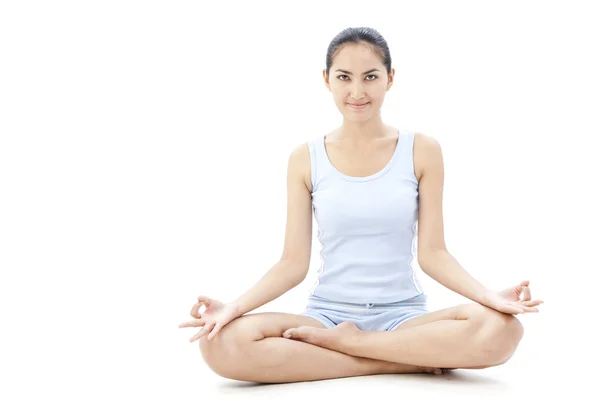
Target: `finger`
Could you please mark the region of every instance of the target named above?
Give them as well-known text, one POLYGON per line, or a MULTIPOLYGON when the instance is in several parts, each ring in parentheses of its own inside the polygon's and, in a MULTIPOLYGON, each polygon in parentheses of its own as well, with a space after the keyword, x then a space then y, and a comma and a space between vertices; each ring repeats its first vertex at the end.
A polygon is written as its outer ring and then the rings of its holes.
POLYGON ((520 284, 520 285, 515 286, 514 289, 516 293, 519 299, 523 291, 524 286, 520 284))
POLYGON ((523 309, 525 312, 539 312, 539 309, 535 307, 532 307, 524 306, 523 309))
POLYGON ((203 334, 206 329, 205 327, 202 329, 191 338, 189 339, 190 343, 192 343, 200 338, 203 334))
POLYGON ((514 307, 508 307, 502 310, 502 312, 506 314, 514 315, 518 314, 522 314, 526 313, 522 309, 514 307))
POLYGON ((204 326, 202 330, 195 335, 195 336, 190 339, 190 342, 201 339, 203 337, 211 332, 214 326, 214 323, 212 323, 204 326))
POLYGON ((212 299, 206 296, 202 295, 201 295, 197 297, 197 301, 193 306, 190 312, 190 315, 195 318, 200 318, 201 316, 199 309, 204 305, 206 306, 205 310, 209 307, 212 301, 212 299))
POLYGON ((530 288, 527 286, 526 285, 523 289, 523 301, 528 301, 532 299, 531 292, 530 288))
POLYGON ((504 304, 498 308, 498 311, 500 311, 507 314, 520 314, 525 313, 523 309, 515 305, 509 304, 504 304))
POLYGON ((543 300, 535 299, 537 300, 523 301, 521 303, 522 305, 530 307, 536 306, 542 304, 543 304, 543 300))
POLYGON ((205 325, 206 323, 206 321, 205 320, 201 320, 195 319, 197 320, 187 321, 185 322, 180 324, 179 327, 179 328, 188 327, 200 327, 205 325))
POLYGON ((197 297, 197 299, 199 303, 203 303, 208 307, 213 300, 209 297, 207 296, 201 295, 197 297))
POLYGON ((523 280, 519 285, 515 286, 516 291, 519 296, 520 296, 523 291, 527 288, 528 288, 529 282, 529 280, 523 280))
POLYGON ((197 340, 199 340, 206 332, 206 327, 203 327, 202 329, 198 331, 198 333, 189 339, 190 343, 192 343, 197 340))
POLYGON ((194 304, 190 312, 190 315, 195 318, 201 318, 202 315, 200 314, 199 310, 203 304, 198 302, 194 304))
POLYGON ((210 340, 216 336, 216 335, 221 329, 222 325, 217 323, 212 331, 208 336, 208 340, 210 340))
POLYGON ((514 304, 518 307, 524 312, 539 312, 539 310, 538 309, 533 307, 527 306, 521 303, 516 303, 518 304, 514 304))
POLYGON ((512 302, 510 303, 511 305, 512 306, 519 309, 520 313, 525 313, 526 311, 526 306, 525 306, 521 303, 517 301, 516 302, 512 302))

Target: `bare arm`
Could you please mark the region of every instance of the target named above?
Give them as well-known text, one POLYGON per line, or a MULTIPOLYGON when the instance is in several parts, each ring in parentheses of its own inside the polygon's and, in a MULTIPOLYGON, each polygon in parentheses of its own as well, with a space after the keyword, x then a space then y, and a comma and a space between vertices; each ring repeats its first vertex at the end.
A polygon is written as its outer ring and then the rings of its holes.
POLYGON ((446 249, 444 234, 442 207, 444 175, 443 157, 441 147, 435 138, 421 134, 415 144, 415 151, 423 155, 423 172, 419 184, 418 239, 418 261, 423 271, 432 278, 449 289, 474 301, 481 302, 488 290, 478 281, 471 276, 446 249))
POLYGON ((279 297, 303 281, 308 272, 309 268, 312 238, 312 208, 311 195, 305 183, 305 177, 310 175, 310 156, 307 144, 305 143, 296 147, 291 153, 288 161, 287 178, 287 214, 284 247, 280 261, 270 268, 267 272, 254 286, 233 302, 238 308, 238 314, 242 315, 255 309, 279 297))

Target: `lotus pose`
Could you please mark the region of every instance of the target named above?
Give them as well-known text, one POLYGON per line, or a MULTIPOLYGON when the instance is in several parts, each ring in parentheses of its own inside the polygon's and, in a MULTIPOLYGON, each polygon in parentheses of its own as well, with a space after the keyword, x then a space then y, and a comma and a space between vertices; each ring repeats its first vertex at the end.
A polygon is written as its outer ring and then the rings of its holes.
POLYGON ((384 124, 380 112, 386 92, 392 87, 394 76, 388 44, 373 28, 348 28, 339 33, 328 46, 323 79, 343 118, 341 125, 332 131, 314 136, 291 150, 287 168, 287 219, 282 257, 256 284, 234 301, 226 303, 201 295, 191 309, 192 320, 182 323, 180 327, 202 328, 190 341, 198 340, 202 358, 216 374, 230 379, 266 383, 308 381, 363 375, 394 373, 443 373, 445 369, 491 367, 505 363, 514 353, 525 331, 516 314, 537 312, 542 300, 532 299, 529 281, 525 280, 498 293, 485 287, 466 272, 446 248, 443 229, 442 202, 444 171, 441 147, 434 137, 384 124), (277 298, 303 281, 308 273, 311 251, 313 210, 318 227, 322 263, 308 295, 305 310, 299 314, 276 312, 248 313, 277 298), (472 301, 446 309, 429 311, 427 297, 413 268, 414 260, 423 272, 441 284, 472 301))

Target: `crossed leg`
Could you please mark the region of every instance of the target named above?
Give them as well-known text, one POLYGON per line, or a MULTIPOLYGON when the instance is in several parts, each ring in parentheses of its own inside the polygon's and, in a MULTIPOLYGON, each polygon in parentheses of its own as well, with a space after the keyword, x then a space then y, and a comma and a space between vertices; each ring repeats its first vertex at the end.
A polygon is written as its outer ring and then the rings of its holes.
POLYGON ((332 329, 320 329, 312 327, 299 327, 286 330, 290 339, 301 341, 350 355, 413 365, 443 368, 464 368, 477 369, 503 364, 512 356, 523 335, 523 326, 517 318, 475 303, 461 305, 433 312, 411 319, 392 331, 361 331, 353 323, 345 322, 332 329))
POLYGON ((290 328, 303 327, 327 331, 322 323, 308 316, 274 312, 245 314, 230 322, 209 342, 206 335, 199 340, 202 356, 207 365, 217 374, 230 379, 255 382, 270 383, 309 381, 365 375, 396 373, 441 373, 440 368, 423 367, 349 355, 308 343, 282 338, 283 332, 290 328))

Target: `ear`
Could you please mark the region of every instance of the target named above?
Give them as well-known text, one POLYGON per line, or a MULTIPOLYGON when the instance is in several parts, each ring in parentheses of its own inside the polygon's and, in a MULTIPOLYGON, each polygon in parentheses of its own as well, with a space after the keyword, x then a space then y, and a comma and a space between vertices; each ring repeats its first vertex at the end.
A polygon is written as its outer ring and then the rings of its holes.
POLYGON ((390 89, 392 87, 394 79, 395 70, 396 69, 392 68, 390 73, 388 76, 388 82, 386 91, 390 89))
POLYGON ((331 90, 328 77, 327 76, 326 69, 323 69, 323 72, 322 72, 325 84, 329 91, 331 91, 331 90))

